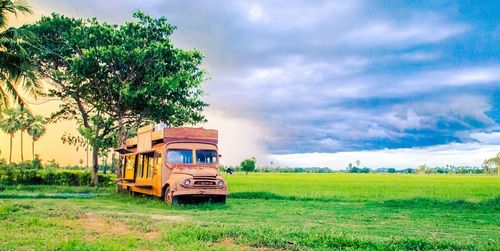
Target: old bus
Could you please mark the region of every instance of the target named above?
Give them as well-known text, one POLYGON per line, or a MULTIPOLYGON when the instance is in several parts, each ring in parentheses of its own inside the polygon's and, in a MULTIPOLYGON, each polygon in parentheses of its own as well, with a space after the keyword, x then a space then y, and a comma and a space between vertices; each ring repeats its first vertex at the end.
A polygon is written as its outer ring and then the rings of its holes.
POLYGON ((120 152, 120 169, 118 173, 117 187, 118 191, 127 191, 161 197, 168 204, 174 204, 184 198, 206 198, 219 203, 225 203, 227 194, 227 184, 220 174, 218 162, 219 157, 217 145, 218 141, 218 131, 199 128, 167 128, 160 125, 154 126, 150 125, 139 129, 136 137, 127 139, 125 145, 115 151, 120 152))

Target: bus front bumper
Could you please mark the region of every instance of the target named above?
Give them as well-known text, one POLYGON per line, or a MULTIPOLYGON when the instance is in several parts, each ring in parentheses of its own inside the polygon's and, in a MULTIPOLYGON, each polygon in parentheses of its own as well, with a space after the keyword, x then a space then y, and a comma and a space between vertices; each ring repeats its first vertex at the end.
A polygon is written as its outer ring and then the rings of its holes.
POLYGON ((226 196, 228 193, 226 189, 183 189, 181 190, 175 191, 173 192, 173 196, 226 196))

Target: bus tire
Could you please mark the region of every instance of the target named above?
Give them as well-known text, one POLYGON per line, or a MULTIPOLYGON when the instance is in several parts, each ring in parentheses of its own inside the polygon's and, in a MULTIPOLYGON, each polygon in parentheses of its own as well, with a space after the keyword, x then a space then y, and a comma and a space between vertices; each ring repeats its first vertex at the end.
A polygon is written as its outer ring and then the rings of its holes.
POLYGON ((169 186, 167 186, 164 193, 164 201, 168 206, 178 204, 178 196, 173 196, 169 186))
POLYGON ((123 187, 121 185, 117 184, 116 187, 116 192, 119 193, 123 193, 123 187))
POLYGON ((213 202, 216 203, 222 204, 226 204, 226 196, 224 195, 222 196, 216 196, 213 198, 213 202))

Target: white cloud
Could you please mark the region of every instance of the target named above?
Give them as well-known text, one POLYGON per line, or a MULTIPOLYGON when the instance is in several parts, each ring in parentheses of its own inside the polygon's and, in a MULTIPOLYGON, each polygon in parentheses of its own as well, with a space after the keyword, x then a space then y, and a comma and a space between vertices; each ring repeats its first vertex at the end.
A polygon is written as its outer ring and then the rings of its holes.
POLYGON ((476 133, 472 133, 470 136, 471 138, 476 140, 481 143, 486 144, 496 144, 500 145, 500 132, 493 132, 489 133, 480 132, 476 133))
POLYGON ((410 52, 404 53, 400 55, 397 55, 396 58, 402 60, 402 61, 417 62, 429 61, 437 59, 441 57, 442 55, 441 53, 437 52, 436 52, 417 51, 413 52, 410 52))
POLYGON ((245 11, 250 21, 255 24, 282 31, 287 30, 292 30, 296 31, 310 28, 314 26, 323 25, 334 17, 346 19, 354 17, 352 16, 362 8, 361 4, 356 0, 348 1, 316 1, 313 3, 309 1, 251 1, 251 5, 246 2, 240 2, 236 3, 241 9, 245 11))
POLYGON ((451 85, 459 85, 476 84, 496 82, 500 81, 500 67, 496 66, 497 67, 487 67, 462 69, 452 76, 443 76, 445 77, 449 77, 444 79, 444 82, 451 85))
POLYGON ((333 169, 343 169, 347 167, 349 163, 353 163, 357 160, 361 160, 361 166, 366 166, 370 168, 392 167, 400 169, 407 168, 415 168, 421 165, 425 164, 432 167, 437 166, 453 165, 460 166, 480 166, 484 160, 496 155, 500 150, 500 145, 485 145, 474 143, 468 143, 460 144, 454 143, 451 144, 420 148, 389 149, 369 151, 358 151, 331 153, 306 153, 294 154, 270 155, 269 159, 274 162, 277 166, 302 167, 329 167, 333 169))
POLYGON ((265 18, 266 18, 264 14, 262 6, 258 4, 253 4, 248 11, 248 17, 251 21, 256 22, 260 21, 265 18))
POLYGON ((413 91, 418 90, 423 91, 427 91, 438 88, 453 86, 472 86, 490 84, 498 84, 500 81, 500 65, 483 65, 485 66, 471 67, 465 67, 435 70, 428 71, 414 74, 413 76, 409 76, 406 80, 402 81, 401 85, 405 87, 399 90, 408 91, 413 91))
POLYGON ((405 130, 406 129, 418 129, 427 126, 422 123, 423 118, 417 114, 415 112, 411 107, 410 109, 403 113, 391 112, 383 117, 383 121, 387 122, 387 123, 392 125, 399 129, 401 131, 405 130))
POLYGON ((426 17, 421 14, 411 18, 409 22, 401 24, 390 20, 382 20, 369 22, 360 27, 357 27, 343 37, 342 42, 350 44, 372 47, 379 46, 385 47, 398 46, 402 46, 406 47, 421 44, 435 43, 457 35, 467 31, 468 27, 462 24, 449 24, 435 17, 426 17))

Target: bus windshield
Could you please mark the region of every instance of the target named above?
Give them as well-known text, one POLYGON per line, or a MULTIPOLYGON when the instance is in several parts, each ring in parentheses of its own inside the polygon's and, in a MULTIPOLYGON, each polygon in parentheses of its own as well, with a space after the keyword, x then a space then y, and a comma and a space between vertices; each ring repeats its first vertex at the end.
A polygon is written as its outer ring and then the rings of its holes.
POLYGON ((169 163, 182 164, 192 164, 193 162, 193 158, 192 150, 182 150, 172 149, 167 151, 167 160, 169 163))
POLYGON ((216 164, 217 162, 217 152, 214 150, 196 150, 196 162, 202 164, 216 164))

